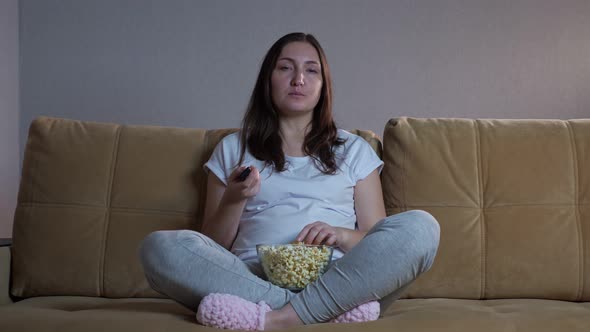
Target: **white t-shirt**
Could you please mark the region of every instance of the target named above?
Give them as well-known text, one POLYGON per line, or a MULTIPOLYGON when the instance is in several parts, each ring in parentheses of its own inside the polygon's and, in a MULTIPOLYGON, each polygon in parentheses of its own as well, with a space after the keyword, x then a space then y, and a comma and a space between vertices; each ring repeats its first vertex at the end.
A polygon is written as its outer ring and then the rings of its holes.
MULTIPOLYGON (((383 164, 370 145, 363 138, 343 130, 338 130, 338 136, 346 140, 345 144, 336 149, 336 161, 339 169, 335 175, 327 175, 318 170, 311 157, 297 157, 285 156, 288 169, 280 173, 263 166, 264 162, 256 159, 246 150, 243 166, 254 165, 260 172, 261 185, 259 193, 254 197, 248 199, 241 217, 237 236, 230 250, 241 259, 247 261, 257 259, 256 244, 276 244, 292 242, 305 226, 316 221, 321 221, 336 227, 355 229, 356 217, 354 206, 354 185, 378 168, 380 172, 383 164)), ((226 136, 216 147, 210 159, 204 166, 205 171, 211 170, 226 186, 230 174, 237 168, 240 156, 239 132, 226 136)), ((336 248, 333 254, 333 259, 340 258, 344 253, 336 248)))

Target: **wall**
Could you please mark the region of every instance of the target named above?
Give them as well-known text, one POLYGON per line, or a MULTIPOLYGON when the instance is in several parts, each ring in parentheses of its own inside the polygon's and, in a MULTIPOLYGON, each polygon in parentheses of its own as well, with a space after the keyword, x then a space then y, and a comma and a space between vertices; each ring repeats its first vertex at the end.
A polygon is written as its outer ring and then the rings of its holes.
POLYGON ((261 0, 240 1, 188 0, 21 0, 20 26, 21 76, 20 150, 21 156, 30 120, 40 115, 122 123, 214 128, 238 126, 249 97, 264 53, 277 38, 288 32, 303 31, 315 34, 326 50, 334 78, 335 114, 340 127, 370 129, 381 135, 387 119, 400 116, 428 117, 513 118, 567 118, 590 117, 590 0, 405 0, 389 1, 315 0, 293 1, 261 0))
POLYGON ((325 47, 334 77, 335 109, 338 122, 343 127, 361 127, 382 133, 385 120, 398 116, 436 117, 567 118, 590 116, 590 22, 590 0, 495 0, 347 1, 343 0, 307 1, 210 1, 78 0, 42 1, 22 0, 21 47, 23 64, 21 130, 22 135, 33 117, 42 114, 92 120, 208 128, 237 126, 251 92, 262 57, 273 41, 289 31, 313 32, 325 47))
POLYGON ((12 231, 12 222, 18 189, 19 173, 19 147, 18 143, 19 109, 18 89, 19 85, 18 70, 18 0, 2 0, 0 4, 0 238, 11 237, 12 231))

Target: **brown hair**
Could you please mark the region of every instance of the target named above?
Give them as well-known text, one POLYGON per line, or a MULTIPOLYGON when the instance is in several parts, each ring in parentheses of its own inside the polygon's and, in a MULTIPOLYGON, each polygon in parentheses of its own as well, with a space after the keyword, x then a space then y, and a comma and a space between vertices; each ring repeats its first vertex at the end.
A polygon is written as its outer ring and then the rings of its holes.
POLYGON ((314 159, 316 167, 324 174, 335 174, 338 168, 335 158, 334 148, 343 144, 345 140, 337 137, 337 128, 334 122, 332 112, 332 85, 330 72, 324 51, 314 36, 310 34, 300 33, 291 33, 282 37, 273 44, 265 56, 242 123, 241 138, 242 145, 241 150, 240 165, 243 161, 246 148, 256 159, 264 161, 266 166, 271 166, 278 172, 286 171, 285 162, 285 157, 282 147, 282 139, 279 134, 279 114, 272 103, 271 90, 271 76, 282 49, 291 42, 307 42, 315 48, 319 56, 323 82, 320 97, 314 109, 310 130, 304 140, 304 152, 314 159))

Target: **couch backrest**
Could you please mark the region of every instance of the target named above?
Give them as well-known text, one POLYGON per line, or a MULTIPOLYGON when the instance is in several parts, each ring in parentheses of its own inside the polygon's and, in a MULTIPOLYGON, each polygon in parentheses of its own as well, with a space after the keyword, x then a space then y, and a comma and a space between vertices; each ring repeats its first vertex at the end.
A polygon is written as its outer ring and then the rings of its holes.
POLYGON ((539 298, 590 301, 590 120, 488 120, 399 118, 391 120, 386 126, 383 140, 385 165, 382 175, 385 202, 388 214, 413 209, 423 209, 433 214, 441 225, 441 243, 433 268, 417 280, 408 290, 407 297, 443 297, 477 299, 516 298, 539 298))
MULTIPOLYGON (((41 117, 31 123, 24 159, 21 182, 13 230, 11 295, 25 297, 48 295, 69 295, 119 297, 160 297, 148 285, 138 261, 137 246, 146 235, 153 231, 163 229, 199 229, 204 207, 206 176, 202 168, 216 145, 223 137, 237 129, 206 130, 148 126, 131 126, 41 117)), ((352 132, 365 138, 381 156, 381 140, 370 131, 353 130, 352 132)))

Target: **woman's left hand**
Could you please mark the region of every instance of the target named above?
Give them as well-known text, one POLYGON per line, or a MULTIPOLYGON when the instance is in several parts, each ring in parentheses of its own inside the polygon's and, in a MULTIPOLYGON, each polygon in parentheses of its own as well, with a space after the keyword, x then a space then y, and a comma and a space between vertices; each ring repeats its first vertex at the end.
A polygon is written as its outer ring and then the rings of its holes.
POLYGON ((301 232, 296 236, 296 241, 300 242, 304 242, 305 244, 322 245, 339 246, 342 240, 343 235, 340 228, 332 226, 320 221, 316 221, 316 222, 309 224, 303 228, 301 232))

